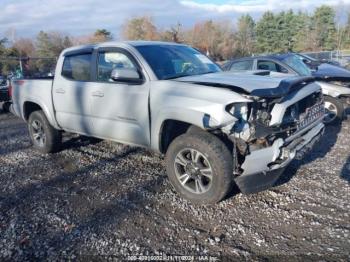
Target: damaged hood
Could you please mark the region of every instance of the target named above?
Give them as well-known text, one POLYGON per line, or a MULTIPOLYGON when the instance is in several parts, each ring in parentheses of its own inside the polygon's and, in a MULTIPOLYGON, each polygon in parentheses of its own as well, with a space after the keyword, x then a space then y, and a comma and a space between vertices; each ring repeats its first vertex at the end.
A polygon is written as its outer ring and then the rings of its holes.
POLYGON ((290 77, 285 79, 283 78, 276 78, 267 76, 253 75, 248 73, 242 72, 220 72, 218 73, 214 73, 202 75, 198 75, 182 77, 175 80, 176 81, 186 82, 194 84, 204 85, 222 88, 228 88, 233 91, 262 97, 279 97, 283 96, 287 94, 294 88, 303 84, 315 81, 312 77, 290 77))
POLYGON ((337 66, 325 63, 318 66, 318 70, 312 73, 317 79, 323 80, 327 80, 350 81, 350 71, 344 68, 337 66))

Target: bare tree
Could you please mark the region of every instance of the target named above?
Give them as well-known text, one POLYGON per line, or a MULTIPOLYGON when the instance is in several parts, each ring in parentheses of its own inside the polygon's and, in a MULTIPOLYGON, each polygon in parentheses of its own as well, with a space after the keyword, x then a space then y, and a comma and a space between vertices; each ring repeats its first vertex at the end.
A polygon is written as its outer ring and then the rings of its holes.
POLYGON ((238 26, 236 36, 238 42, 239 48, 239 50, 242 56, 248 55, 252 54, 255 42, 255 23, 253 19, 250 15, 247 14, 240 17, 238 21, 238 26))
POLYGON ((215 22, 211 20, 208 20, 203 22, 195 24, 193 28, 187 31, 185 41, 189 44, 201 50, 209 56, 217 60, 226 59, 232 56, 235 51, 235 38, 233 32, 233 28, 231 23, 226 21, 219 22, 215 22))
POLYGON ((350 11, 348 14, 347 22, 345 26, 344 32, 345 44, 345 45, 348 49, 350 46, 350 11))
POLYGON ((113 39, 111 32, 105 29, 97 29, 94 34, 88 38, 88 42, 91 43, 100 43, 109 41, 113 39))
POLYGON ((35 45, 32 39, 28 38, 20 38, 14 42, 13 47, 19 52, 20 56, 30 57, 35 55, 36 48, 35 50, 35 45))
POLYGON ((37 36, 35 44, 36 50, 36 56, 44 59, 36 61, 36 65, 40 71, 45 72, 52 71, 56 64, 56 60, 59 55, 64 49, 72 46, 73 44, 70 37, 60 32, 53 31, 49 32, 40 31, 37 36))
POLYGON ((132 40, 157 40, 159 39, 159 35, 151 17, 147 16, 143 16, 141 17, 137 17, 127 21, 124 27, 123 36, 125 39, 132 40))
POLYGON ((176 26, 171 26, 170 29, 160 33, 160 36, 161 40, 166 41, 179 43, 184 41, 184 39, 182 27, 181 23, 178 22, 176 26))

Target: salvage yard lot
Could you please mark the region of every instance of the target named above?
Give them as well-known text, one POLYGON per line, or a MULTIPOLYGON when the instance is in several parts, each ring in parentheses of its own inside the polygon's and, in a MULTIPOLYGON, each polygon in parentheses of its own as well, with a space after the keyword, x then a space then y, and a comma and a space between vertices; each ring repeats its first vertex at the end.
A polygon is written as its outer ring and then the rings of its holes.
POLYGON ((65 135, 64 151, 51 155, 41 155, 32 149, 25 123, 12 115, 0 112, 0 258, 20 260, 39 258, 53 259, 64 258, 84 258, 92 256, 100 260, 108 256, 122 256, 140 254, 210 255, 225 258, 270 258, 278 256, 298 257, 313 259, 324 257, 333 260, 348 260, 350 252, 350 120, 345 121, 341 127, 328 127, 323 139, 304 160, 293 162, 277 185, 271 190, 251 195, 238 194, 235 189, 227 200, 212 206, 196 206, 180 198, 168 184, 162 157, 147 150, 75 136, 65 135))

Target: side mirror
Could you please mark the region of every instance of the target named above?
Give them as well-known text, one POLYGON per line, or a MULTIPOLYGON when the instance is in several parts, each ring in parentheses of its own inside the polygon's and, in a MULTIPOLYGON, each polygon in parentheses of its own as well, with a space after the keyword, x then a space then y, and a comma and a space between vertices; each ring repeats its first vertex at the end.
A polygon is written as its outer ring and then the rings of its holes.
POLYGON ((111 77, 110 77, 113 81, 120 82, 126 82, 130 83, 139 84, 143 82, 143 80, 140 75, 138 71, 135 69, 117 68, 119 69, 113 69, 111 73, 111 77))

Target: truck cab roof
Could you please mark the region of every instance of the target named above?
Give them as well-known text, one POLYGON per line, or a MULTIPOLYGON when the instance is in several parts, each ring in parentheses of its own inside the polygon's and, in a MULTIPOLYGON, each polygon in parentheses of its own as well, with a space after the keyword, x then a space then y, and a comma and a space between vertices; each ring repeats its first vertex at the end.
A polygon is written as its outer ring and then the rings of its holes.
POLYGON ((63 51, 64 55, 71 52, 74 52, 82 50, 86 50, 91 49, 91 50, 102 47, 125 47, 130 46, 128 47, 148 46, 167 45, 186 46, 183 44, 176 43, 172 42, 154 41, 109 41, 111 42, 107 42, 95 44, 81 45, 68 48, 63 51))

